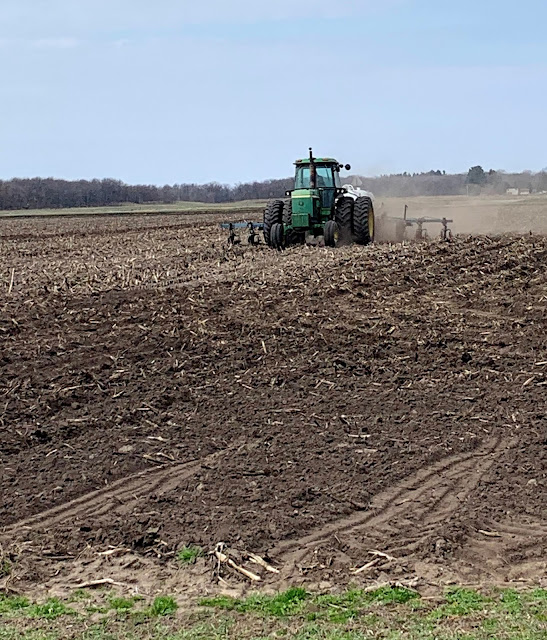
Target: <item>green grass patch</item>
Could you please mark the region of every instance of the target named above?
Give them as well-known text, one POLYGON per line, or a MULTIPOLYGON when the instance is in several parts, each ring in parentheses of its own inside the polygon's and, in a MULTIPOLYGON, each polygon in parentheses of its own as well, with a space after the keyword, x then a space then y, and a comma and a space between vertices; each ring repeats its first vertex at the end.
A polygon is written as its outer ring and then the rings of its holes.
POLYGON ((415 591, 401 587, 382 587, 376 590, 364 593, 364 601, 377 602, 384 604, 394 603, 399 604, 404 604, 412 600, 418 599, 420 598, 419 594, 415 591))
POLYGON ((92 599, 92 594, 85 589, 76 589, 72 594, 68 601, 71 603, 84 602, 92 599))
POLYGON ((53 620, 61 616, 70 615, 74 615, 75 611, 69 607, 57 598, 51 598, 42 604, 35 604, 27 609, 27 615, 33 618, 40 618, 48 620, 53 620))
MULTIPOLYGON (((176 631, 175 633, 167 635, 166 640, 226 640, 238 637, 231 634, 230 631, 234 625, 233 620, 222 620, 224 621, 213 623, 198 623, 188 629, 176 631)), ((259 640, 257 637, 252 640, 259 640)))
POLYGON ((154 617, 160 617, 172 615, 178 608, 178 604, 174 598, 170 596, 157 596, 150 606, 145 612, 148 615, 154 617))
POLYGON ((16 627, 10 626, 4 626, 0 625, 0 640, 64 640, 63 637, 56 633, 45 630, 26 630, 22 631, 16 627))
POLYGON ((0 594, 0 616, 6 614, 19 613, 23 610, 29 608, 31 604, 28 598, 20 596, 8 596, 0 594))
POLYGON ((301 588, 292 588, 284 592, 274 596, 270 596, 259 594, 252 595, 244 600, 232 598, 225 596, 220 596, 213 598, 200 600, 200 605, 206 607, 210 607, 243 613, 247 613, 252 612, 276 617, 281 616, 290 616, 301 612, 310 596, 307 591, 301 588))
POLYGON ((110 608, 119 612, 125 612, 131 610, 135 605, 135 600, 132 598, 126 598, 118 596, 113 596, 109 598, 109 602, 110 608))
POLYGON ((434 610, 430 615, 434 618, 439 618, 453 616, 466 616, 485 609, 485 605, 491 602, 491 599, 483 596, 475 590, 460 588, 448 590, 446 594, 446 603, 434 610))
POLYGON ((370 592, 357 589, 348 591, 338 595, 330 595, 316 596, 313 600, 316 609, 307 617, 311 620, 324 619, 334 622, 346 622, 362 616, 365 609, 376 603, 384 605, 393 604, 405 604, 413 600, 419 599, 419 594, 408 589, 396 587, 384 587, 370 592))
POLYGON ((310 621, 325 619, 331 622, 338 623, 343 623, 356 618, 360 615, 360 611, 362 607, 362 601, 363 591, 359 590, 350 590, 343 594, 323 595, 316 597, 312 605, 312 610, 307 616, 310 621))
POLYGON ((41 604, 33 604, 25 597, 17 596, 9 597, 0 595, 0 617, 12 617, 23 616, 40 619, 53 620, 61 616, 74 614, 75 612, 64 603, 57 598, 51 598, 41 604))
POLYGON ((177 559, 180 564, 185 565, 191 564, 195 562, 199 557, 203 557, 205 555, 203 549, 197 546, 189 546, 185 547, 178 551, 177 555, 177 559))
POLYGON ((547 590, 539 589, 529 591, 495 590, 483 593, 471 589, 455 588, 447 590, 442 596, 442 602, 423 599, 413 590, 386 587, 372 591, 353 589, 340 593, 317 595, 298 587, 273 595, 255 594, 241 599, 222 596, 202 600, 200 608, 190 607, 179 610, 173 596, 159 596, 150 603, 137 603, 135 598, 120 596, 112 592, 83 593, 78 595, 77 615, 62 601, 53 598, 42 604, 36 604, 23 597, 0 596, 0 640, 168 640, 362 640, 369 638, 398 640, 547 640, 547 590), (91 604, 95 605, 92 613, 85 610, 91 604))
POLYGON ((339 595, 325 595, 313 596, 302 588, 293 588, 273 596, 253 595, 244 600, 222 596, 202 600, 199 605, 243 613, 252 612, 267 616, 293 616, 301 613, 307 608, 309 620, 324 619, 334 622, 344 622, 359 616, 363 608, 374 603, 386 604, 403 604, 420 597, 417 593, 408 589, 384 587, 374 591, 351 590, 339 595))

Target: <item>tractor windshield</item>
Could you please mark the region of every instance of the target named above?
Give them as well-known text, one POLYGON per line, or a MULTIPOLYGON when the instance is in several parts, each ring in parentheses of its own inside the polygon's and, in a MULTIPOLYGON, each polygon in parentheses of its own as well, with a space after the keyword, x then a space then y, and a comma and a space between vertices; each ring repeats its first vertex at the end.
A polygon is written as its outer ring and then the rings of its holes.
MULTIPOLYGON (((338 174, 334 175, 332 166, 325 166, 317 165, 317 188, 334 188, 338 182, 338 174)), ((310 167, 309 166, 301 166, 297 167, 295 181, 295 189, 306 189, 310 188, 310 167)))

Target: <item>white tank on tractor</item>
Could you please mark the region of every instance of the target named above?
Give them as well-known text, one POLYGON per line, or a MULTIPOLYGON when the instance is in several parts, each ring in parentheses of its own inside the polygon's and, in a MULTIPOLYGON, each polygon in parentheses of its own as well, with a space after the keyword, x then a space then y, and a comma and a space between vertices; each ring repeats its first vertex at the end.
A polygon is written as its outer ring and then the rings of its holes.
POLYGON ((344 197, 350 197, 355 200, 361 197, 366 197, 370 199, 374 203, 375 199, 373 193, 354 186, 350 184, 346 184, 341 187, 346 191, 344 197))

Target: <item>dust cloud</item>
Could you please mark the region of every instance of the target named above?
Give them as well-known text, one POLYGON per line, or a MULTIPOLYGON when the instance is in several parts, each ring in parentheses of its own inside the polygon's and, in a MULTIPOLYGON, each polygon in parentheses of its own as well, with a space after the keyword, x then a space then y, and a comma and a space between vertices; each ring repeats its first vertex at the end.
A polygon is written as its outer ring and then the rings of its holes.
MULTIPOLYGON (((396 242, 415 239, 416 225, 404 228, 399 221, 403 219, 406 204, 408 218, 446 218, 453 221, 449 226, 454 234, 473 235, 496 235, 505 233, 528 234, 547 234, 547 195, 508 197, 492 196, 470 197, 463 196, 441 197, 387 198, 375 200, 377 221, 376 238, 378 242, 396 242)), ((432 223, 424 226, 430 238, 439 236, 442 227, 441 223, 432 223)))

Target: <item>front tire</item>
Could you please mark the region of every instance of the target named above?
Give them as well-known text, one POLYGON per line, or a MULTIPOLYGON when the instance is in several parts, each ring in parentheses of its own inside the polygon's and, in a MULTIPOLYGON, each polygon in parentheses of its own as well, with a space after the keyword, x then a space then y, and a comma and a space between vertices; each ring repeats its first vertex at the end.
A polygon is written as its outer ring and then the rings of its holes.
POLYGON ((273 200, 268 203, 264 213, 264 225, 263 232, 265 241, 268 246, 272 247, 271 238, 271 230, 274 224, 282 224, 283 218, 284 202, 281 200, 273 200))
POLYGON ((373 204, 371 198, 366 196, 357 198, 354 205, 353 220, 354 239, 357 244, 364 245, 368 245, 374 241, 375 231, 375 222, 373 204))

